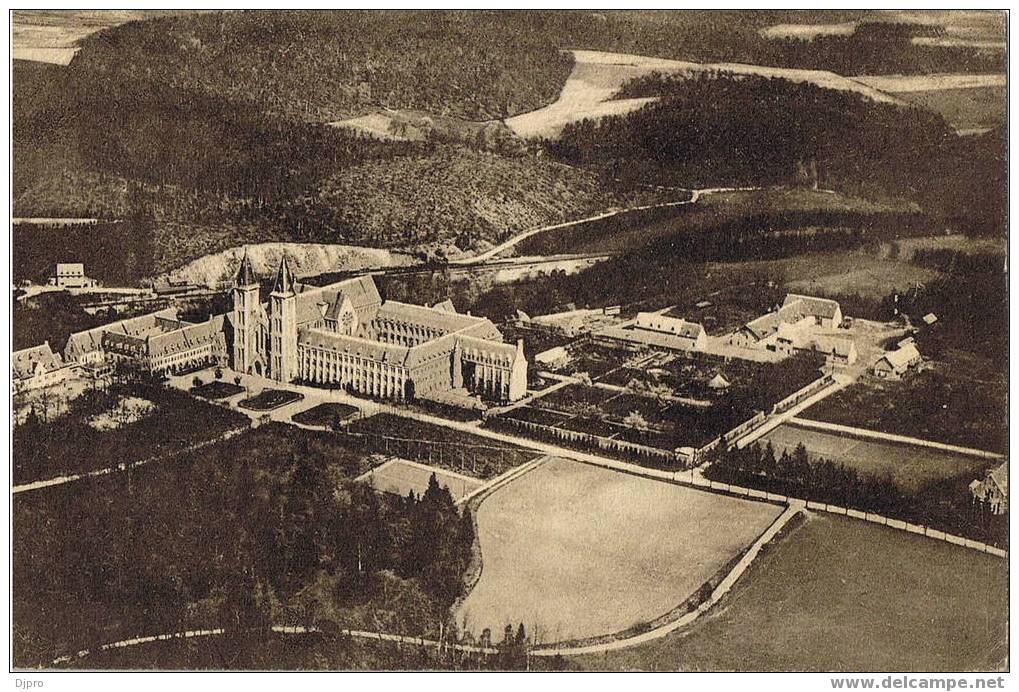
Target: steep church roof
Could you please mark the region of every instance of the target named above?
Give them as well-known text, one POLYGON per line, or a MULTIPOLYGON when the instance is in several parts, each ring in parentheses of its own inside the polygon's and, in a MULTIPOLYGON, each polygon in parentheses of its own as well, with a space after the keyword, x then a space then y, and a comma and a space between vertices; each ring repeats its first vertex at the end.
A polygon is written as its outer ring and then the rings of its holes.
POLYGON ((281 259, 272 290, 273 293, 286 294, 290 294, 294 292, 294 278, 287 262, 285 253, 281 259))
POLYGON ((246 286, 257 285, 258 281, 254 274, 252 266, 245 248, 236 277, 235 285, 240 286, 246 286))

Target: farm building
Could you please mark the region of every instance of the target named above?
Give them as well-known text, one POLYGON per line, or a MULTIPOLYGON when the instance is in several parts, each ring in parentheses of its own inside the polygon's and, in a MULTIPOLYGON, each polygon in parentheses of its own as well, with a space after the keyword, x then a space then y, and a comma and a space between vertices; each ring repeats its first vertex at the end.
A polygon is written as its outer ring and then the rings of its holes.
POLYGON ((63 381, 72 370, 58 354, 53 351, 47 341, 41 345, 17 351, 12 354, 12 389, 14 393, 18 393, 51 385, 63 381))
POLYGON ((748 348, 766 348, 770 350, 789 353, 794 349, 799 333, 810 326, 832 329, 842 325, 843 317, 839 304, 833 300, 811 297, 788 293, 780 309, 765 314, 749 322, 734 333, 730 338, 730 343, 734 346, 748 348))
POLYGON ((812 350, 825 356, 827 362, 831 365, 851 365, 855 363, 858 357, 856 346, 852 340, 829 337, 816 337, 812 343, 812 350))
POLYGON ((670 317, 656 313, 639 312, 634 325, 634 332, 653 332, 674 337, 683 350, 703 350, 707 344, 707 335, 702 325, 679 318, 670 317))
POLYGON ((974 498, 987 504, 992 513, 998 515, 1006 513, 1008 509, 1008 462, 1003 463, 987 473, 982 480, 975 480, 969 485, 970 491, 974 498))
POLYGON ((874 375, 883 379, 900 377, 911 367, 918 365, 922 359, 914 343, 909 343, 884 354, 875 364, 872 370, 874 375))
POLYGON ((63 288, 82 288, 95 286, 96 282, 85 275, 83 263, 57 263, 55 269, 55 275, 50 279, 49 284, 63 288))
POLYGON ((796 309, 806 316, 813 318, 816 325, 825 328, 834 328, 842 325, 843 317, 839 303, 833 300, 796 294, 788 294, 783 303, 783 309, 788 308, 796 309))

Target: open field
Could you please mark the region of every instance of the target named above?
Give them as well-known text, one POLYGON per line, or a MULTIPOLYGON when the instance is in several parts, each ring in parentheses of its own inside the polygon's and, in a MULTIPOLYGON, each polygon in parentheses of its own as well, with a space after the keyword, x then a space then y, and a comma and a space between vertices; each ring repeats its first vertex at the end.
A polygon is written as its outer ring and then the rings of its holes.
POLYGON ((969 254, 975 254, 987 252, 997 252, 1003 254, 1007 252, 1007 244, 1003 238, 979 237, 972 237, 960 234, 943 235, 915 237, 899 239, 894 242, 898 247, 898 258, 902 260, 911 260, 918 250, 949 250, 969 254))
POLYGON ((851 79, 883 91, 898 94, 906 93, 979 88, 1004 88, 1006 84, 1006 74, 921 74, 919 75, 866 75, 856 76, 851 79))
POLYGON ((506 123, 518 135, 525 138, 556 137, 567 124, 588 118, 595 119, 609 115, 625 114, 657 99, 647 98, 613 100, 616 93, 627 81, 653 73, 695 75, 716 72, 722 72, 740 75, 752 74, 798 82, 813 83, 820 87, 854 92, 877 102, 899 103, 894 97, 867 85, 827 71, 793 69, 731 63, 700 63, 590 50, 573 50, 574 66, 557 100, 548 106, 506 119, 506 123))
POLYGON ((454 500, 459 500, 482 485, 481 480, 436 467, 432 467, 399 458, 394 458, 372 469, 357 480, 370 484, 377 491, 399 495, 405 497, 411 492, 420 497, 427 490, 430 477, 435 474, 440 487, 447 488, 454 500))
POLYGON ((937 271, 890 259, 884 259, 864 250, 847 252, 808 253, 784 259, 741 264, 719 264, 724 267, 752 266, 758 271, 768 271, 781 275, 784 279, 783 284, 791 291, 810 294, 833 295, 856 293, 863 297, 882 298, 896 289, 904 290, 913 286, 916 282, 925 283, 940 275, 937 271))
POLYGON ((980 373, 961 353, 950 352, 944 360, 935 362, 922 372, 909 374, 900 381, 888 381, 867 376, 804 411, 802 417, 985 450, 1003 452, 1008 448, 1008 394, 1007 377, 1001 372, 980 373))
POLYGON ((571 662, 584 669, 625 670, 855 671, 864 670, 927 670, 934 671, 999 670, 1007 666, 1007 561, 937 541, 853 519, 814 515, 805 523, 767 547, 722 602, 690 628, 646 644, 615 652, 571 658, 571 662))
POLYGON ((784 450, 792 454, 798 444, 803 443, 812 458, 823 458, 841 463, 862 473, 879 477, 888 477, 902 489, 913 492, 932 482, 964 476, 968 480, 982 477, 983 471, 999 464, 995 460, 950 453, 932 449, 850 437, 800 427, 786 423, 763 437, 762 442, 771 442, 778 457, 784 450))
POLYGON ((480 580, 455 614, 456 622, 476 634, 487 628, 500 633, 506 623, 524 623, 535 640, 546 643, 611 634, 656 619, 680 605, 759 536, 782 511, 779 507, 704 492, 560 459, 552 459, 491 494, 476 511, 483 564, 480 580))
POLYGON ((926 91, 918 91, 901 94, 902 98, 941 115, 959 133, 974 133, 997 127, 1003 127, 1006 121, 1007 88, 1003 85, 974 88, 946 89, 926 91))
POLYGON ((588 223, 552 230, 526 238, 515 246, 515 251, 522 256, 549 254, 594 253, 620 253, 685 233, 697 233, 766 228, 770 233, 785 230, 802 230, 809 227, 839 227, 856 226, 879 229, 881 224, 910 212, 913 208, 899 203, 880 203, 842 194, 798 188, 769 188, 750 190, 724 190, 701 195, 696 202, 687 205, 631 211, 588 223))

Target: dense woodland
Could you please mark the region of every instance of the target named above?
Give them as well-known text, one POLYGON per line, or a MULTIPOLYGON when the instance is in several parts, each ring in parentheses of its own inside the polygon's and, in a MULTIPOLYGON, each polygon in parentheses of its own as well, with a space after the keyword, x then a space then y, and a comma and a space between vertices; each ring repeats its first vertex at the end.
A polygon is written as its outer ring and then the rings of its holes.
MULTIPOLYGON (((563 221, 633 200, 632 188, 663 181, 670 186, 812 184, 882 199, 905 198, 950 219, 969 232, 1001 232, 1004 214, 1004 139, 1000 131, 961 141, 938 117, 921 110, 871 102, 850 93, 765 78, 728 79, 724 74, 689 80, 651 76, 626 85, 620 96, 657 95, 661 100, 631 115, 569 126, 560 139, 536 149, 480 124, 458 131, 448 116, 497 118, 551 102, 569 71, 569 57, 559 47, 608 48, 668 57, 721 60, 786 43, 759 37, 758 30, 778 15, 695 13, 678 22, 652 13, 420 13, 413 16, 388 14, 241 13, 172 17, 125 25, 91 36, 68 68, 16 63, 14 104, 14 213, 23 216, 93 216, 119 220, 144 244, 126 272, 135 280, 238 244, 279 240, 330 242, 410 248, 437 260, 461 250, 478 250, 516 230, 563 221), (382 105, 446 119, 422 142, 381 141, 315 123, 382 105)), ((884 55, 879 46, 904 44, 928 27, 865 26, 852 36, 817 39, 801 50, 855 42, 868 48, 859 55, 884 55)))
MULTIPOLYGON (((433 481, 422 497, 382 497, 365 485, 350 481, 360 469, 360 455, 347 451, 333 437, 272 425, 168 463, 19 496, 14 505, 15 660, 20 666, 45 663, 62 654, 130 636, 198 627, 223 626, 234 636, 265 637, 266 624, 312 624, 330 632, 342 626, 438 637, 440 624, 448 628, 448 609, 459 594, 473 536, 472 520, 455 509, 450 495, 433 481)), ((233 660, 233 667, 248 667, 252 662, 233 660)))
MULTIPOLYGON (((363 12, 216 13, 127 24, 85 39, 75 66, 137 78, 152 75, 165 83, 215 94, 229 100, 250 100, 267 112, 322 122, 378 107, 420 109, 477 120, 499 118, 537 108, 554 99, 570 69, 570 58, 559 49, 584 48, 698 61, 728 61, 831 70, 844 74, 962 71, 991 72, 1004 70, 1003 52, 959 47, 915 46, 910 38, 941 33, 937 27, 914 24, 863 23, 852 35, 820 37, 812 41, 767 39, 759 30, 783 18, 776 13, 696 12, 673 16, 651 13, 520 12, 427 12, 403 13, 363 12)), ((867 15, 847 14, 858 22, 867 15)))
POLYGON ((611 178, 643 178, 674 185, 679 180, 690 186, 799 184, 827 188, 878 199, 896 197, 920 203, 929 211, 958 220, 968 232, 1001 233, 1004 228, 1004 136, 997 130, 974 140, 959 138, 938 115, 918 108, 874 102, 858 94, 773 78, 746 76, 736 78, 723 73, 693 77, 653 75, 633 80, 621 90, 619 97, 659 97, 657 101, 629 114, 569 124, 558 139, 548 144, 549 151, 566 162, 592 168, 611 178))

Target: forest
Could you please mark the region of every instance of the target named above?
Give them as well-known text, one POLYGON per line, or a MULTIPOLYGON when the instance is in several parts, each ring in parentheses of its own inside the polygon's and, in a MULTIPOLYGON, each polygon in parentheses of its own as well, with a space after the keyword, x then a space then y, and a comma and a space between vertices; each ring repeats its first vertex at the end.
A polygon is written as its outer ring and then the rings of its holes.
POLYGON ((546 144, 550 153, 568 163, 597 170, 606 177, 640 179, 691 186, 799 184, 826 188, 874 199, 900 198, 919 203, 928 211, 956 220, 967 232, 1000 233, 1004 229, 1003 134, 995 130, 974 141, 960 139, 939 116, 915 107, 873 102, 857 94, 773 78, 719 74, 690 77, 653 74, 630 82, 616 95, 620 98, 655 96, 659 99, 630 114, 574 123, 566 127, 558 140, 546 144))
POLYGON ((643 12, 341 12, 245 12, 162 18, 143 23, 129 23, 86 39, 73 67, 119 73, 133 79, 151 74, 165 83, 255 103, 263 111, 320 123, 362 113, 372 108, 418 109, 475 120, 498 119, 537 108, 555 99, 570 69, 572 59, 560 49, 582 48, 694 61, 722 61, 835 71, 845 75, 948 72, 1003 72, 1003 51, 985 51, 959 46, 924 46, 912 44, 912 37, 941 35, 939 27, 910 23, 873 22, 867 13, 843 13, 861 24, 849 36, 822 36, 810 41, 766 38, 761 29, 793 13, 743 12, 689 12, 678 14, 643 12))
POLYGON ((346 627, 438 637, 440 624, 448 627, 448 610, 460 592, 473 538, 473 520, 455 510, 451 496, 433 479, 421 497, 378 496, 369 486, 350 480, 360 471, 361 455, 348 451, 329 433, 314 434, 273 424, 166 463, 18 496, 14 504, 15 660, 20 667, 47 663, 59 655, 130 636, 200 627, 225 627, 231 636, 265 636, 269 624, 311 624, 328 631, 346 627))

